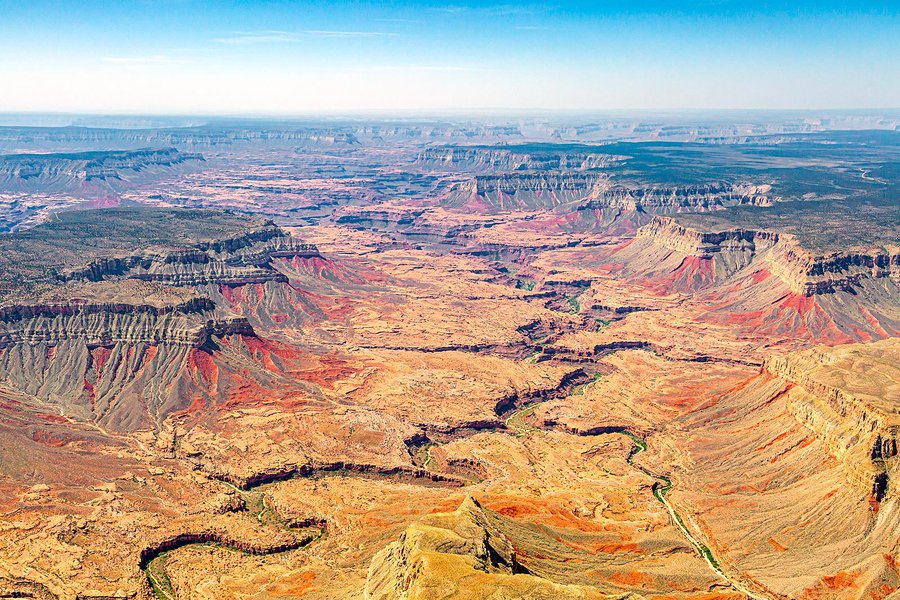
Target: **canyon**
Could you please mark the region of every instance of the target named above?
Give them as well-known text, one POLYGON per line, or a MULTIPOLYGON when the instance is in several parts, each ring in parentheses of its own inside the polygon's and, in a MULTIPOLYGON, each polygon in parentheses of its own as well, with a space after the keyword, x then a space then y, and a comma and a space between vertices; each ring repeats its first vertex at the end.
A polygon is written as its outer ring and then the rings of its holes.
POLYGON ((900 189, 900 135, 889 117, 848 132, 846 120, 693 123, 690 119, 554 120, 530 119, 173 123, 158 128, 0 126, 0 522, 0 596, 51 600, 577 598, 681 600, 894 599, 900 595, 900 458, 900 189))

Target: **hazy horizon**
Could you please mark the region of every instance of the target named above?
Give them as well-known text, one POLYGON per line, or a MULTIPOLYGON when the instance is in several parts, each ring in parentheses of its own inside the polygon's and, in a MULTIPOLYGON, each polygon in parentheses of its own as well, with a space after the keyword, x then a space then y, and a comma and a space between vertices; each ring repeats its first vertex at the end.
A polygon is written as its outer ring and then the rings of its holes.
POLYGON ((0 96, 0 112, 44 112, 104 114, 273 116, 367 112, 441 112, 666 110, 822 110, 879 109, 900 106, 900 10, 891 3, 800 2, 787 9, 751 2, 611 3, 369 2, 348 3, 282 2, 199 2, 184 0, 109 2, 37 1, 25 3, 0 0, 0 73, 5 81, 0 96))

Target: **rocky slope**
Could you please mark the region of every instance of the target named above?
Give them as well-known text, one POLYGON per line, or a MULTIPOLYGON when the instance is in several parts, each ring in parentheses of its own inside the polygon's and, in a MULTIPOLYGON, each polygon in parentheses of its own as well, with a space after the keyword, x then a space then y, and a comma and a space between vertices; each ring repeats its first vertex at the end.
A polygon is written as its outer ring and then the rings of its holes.
POLYGON ((514 148, 449 146, 427 148, 417 156, 417 164, 426 167, 458 170, 463 171, 478 171, 587 170, 604 168, 620 161, 623 157, 584 150, 561 150, 557 152, 531 152, 514 148))
POLYGON ((288 279, 272 262, 319 257, 315 246, 298 242, 268 221, 202 211, 115 210, 64 214, 58 222, 5 238, 4 243, 33 258, 31 263, 23 265, 10 262, 1 266, 18 277, 6 277, 0 305, 0 377, 14 388, 57 405, 64 413, 122 428, 145 427, 188 405, 192 388, 207 384, 188 375, 192 369, 202 372, 223 337, 255 336, 251 320, 234 312, 223 298, 233 289, 265 284, 285 286, 288 279), (81 225, 90 218, 99 232, 116 227, 123 237, 95 239, 91 230, 67 238, 67 229, 81 225), (154 238, 154 245, 142 245, 141 235, 129 236, 130 227, 154 238), (41 253, 44 244, 62 243, 55 255, 41 253), (149 231, 156 224, 164 228, 149 231))
POLYGON ((83 191, 87 188, 114 190, 136 177, 146 177, 182 167, 203 159, 200 155, 182 153, 173 148, 160 149, 147 149, 128 151, 106 151, 71 153, 10 154, 0 156, 0 188, 7 191, 76 192, 83 191))
POLYGON ((455 512, 434 514, 411 526, 394 542, 375 556, 370 567, 364 597, 373 600, 410 600, 440 597, 450 599, 476 598, 481 599, 545 598, 586 599, 603 599, 623 596, 605 594, 595 588, 573 585, 561 585, 533 573, 519 563, 515 543, 502 529, 511 527, 508 520, 483 508, 469 496, 455 512))
POLYGON ((812 430, 834 456, 840 460, 847 474, 848 481, 862 491, 870 493, 874 503, 896 497, 898 492, 898 438, 900 434, 900 362, 900 340, 894 338, 873 343, 842 346, 827 350, 813 349, 790 355, 769 357, 763 366, 767 372, 792 384, 786 400, 794 416, 805 426, 812 430))
POLYGON ((741 229, 702 231, 687 227, 668 217, 657 217, 639 230, 634 240, 621 246, 608 260, 625 273, 660 293, 678 292, 697 295, 708 307, 707 318, 773 336, 786 336, 838 343, 884 338, 900 334, 900 287, 900 249, 892 247, 854 250, 818 254, 804 248, 792 234, 741 229))
POLYGON ((707 400, 681 419, 674 436, 683 435, 689 446, 690 459, 682 461, 672 476, 679 483, 672 500, 688 512, 687 520, 706 536, 722 564, 757 584, 767 598, 786 598, 852 600, 890 597, 900 589, 898 566, 898 510, 894 448, 898 398, 898 346, 896 338, 872 343, 812 349, 768 359, 758 374, 707 400))

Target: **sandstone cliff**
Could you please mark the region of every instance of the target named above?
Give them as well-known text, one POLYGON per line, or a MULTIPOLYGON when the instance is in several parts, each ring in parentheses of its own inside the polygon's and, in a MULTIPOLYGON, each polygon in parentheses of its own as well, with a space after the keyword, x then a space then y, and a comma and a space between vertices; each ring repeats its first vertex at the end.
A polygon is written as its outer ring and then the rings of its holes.
POLYGON ((203 160, 202 156, 195 154, 184 154, 173 148, 123 151, 104 151, 73 153, 17 154, 0 156, 0 188, 7 190, 80 191, 86 186, 113 189, 135 175, 171 170, 184 164, 203 160))
POLYGON ((855 344, 826 349, 812 349, 790 355, 769 357, 764 364, 765 371, 792 384, 787 397, 787 403, 794 416, 821 439, 831 454, 840 460, 849 481, 862 492, 870 494, 873 502, 880 502, 889 497, 896 497, 899 490, 900 461, 897 457, 900 434, 900 340, 894 338, 868 344, 855 344))
MULTIPOLYGON (((219 377, 213 358, 222 339, 255 335, 251 320, 235 311, 228 302, 233 290, 255 285, 287 286, 288 277, 276 267, 283 261, 321 259, 315 246, 299 242, 268 221, 206 211, 148 210, 118 210, 68 214, 58 222, 3 239, 10 248, 0 269, 11 274, 0 288, 0 379, 28 395, 57 405, 62 413, 120 428, 154 427, 170 412, 183 409, 199 394, 210 397, 207 378, 219 377), (84 219, 92 220, 96 230, 80 226, 84 219), (16 263, 13 248, 29 261, 16 263), (44 251, 45 245, 57 254, 44 251)), ((250 351, 238 344, 237 361, 251 359, 250 351)), ((248 375, 257 368, 251 361, 242 368, 248 375)), ((287 298, 296 307, 300 302, 287 298)))
POLYGON ((560 584, 533 574, 519 564, 514 544, 502 530, 502 517, 486 510, 470 497, 465 500, 455 512, 434 514, 411 526, 395 541, 372 558, 365 589, 365 599, 370 600, 423 600, 439 596, 448 599, 512 599, 516 598, 601 599, 624 596, 611 596, 591 587, 560 584))
POLYGON ((444 201, 445 205, 455 207, 463 206, 493 210, 526 209, 554 209, 561 205, 580 203, 572 209, 577 213, 609 210, 619 212, 647 214, 641 224, 649 220, 649 215, 708 211, 736 205, 768 205, 773 201, 769 186, 719 182, 697 185, 675 186, 646 186, 612 184, 609 175, 601 171, 564 170, 553 172, 512 172, 496 175, 484 175, 456 185, 444 201))
POLYGON ((624 157, 588 151, 570 151, 566 150, 539 152, 532 152, 510 148, 449 146, 428 148, 417 155, 417 163, 423 166, 434 168, 446 168, 481 171, 514 171, 587 170, 604 168, 621 161, 624 157))
POLYGON ((614 186, 603 190, 582 207, 586 209, 612 207, 654 213, 661 213, 710 210, 728 206, 751 204, 752 205, 766 205, 771 204, 770 187, 766 185, 732 184, 721 182, 708 183, 710 184, 677 186, 654 186, 638 187, 614 186))
POLYGON ((792 235, 773 232, 741 229, 707 232, 689 228, 668 217, 657 217, 638 231, 638 237, 690 257, 713 260, 726 265, 725 274, 729 275, 759 257, 764 257, 767 269, 786 283, 794 293, 807 297, 843 290, 851 291, 867 279, 890 278, 896 281, 900 276, 900 247, 882 251, 862 252, 858 251, 836 252, 818 255, 804 249, 792 235))

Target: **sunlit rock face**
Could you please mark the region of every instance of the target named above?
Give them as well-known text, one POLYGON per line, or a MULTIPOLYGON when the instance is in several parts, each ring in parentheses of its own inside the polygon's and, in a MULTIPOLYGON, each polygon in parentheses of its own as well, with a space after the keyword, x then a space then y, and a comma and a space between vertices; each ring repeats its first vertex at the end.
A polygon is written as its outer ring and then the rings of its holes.
POLYGON ((845 468, 849 482, 870 494, 873 502, 881 502, 897 495, 896 464, 899 408, 894 401, 899 392, 900 346, 895 338, 869 344, 852 344, 828 350, 814 349, 786 356, 770 357, 764 365, 766 371, 791 383, 792 387, 787 397, 788 404, 796 418, 816 434, 845 468))
POLYGON ((231 310, 221 298, 221 291, 265 284, 288 285, 288 277, 272 266, 273 261, 320 258, 314 245, 300 243, 268 221, 243 219, 221 213, 138 210, 121 210, 104 213, 72 213, 59 224, 42 226, 6 240, 7 245, 30 257, 28 264, 6 262, 5 268, 31 278, 7 278, 0 315, 0 361, 4 378, 15 389, 59 406, 59 411, 119 428, 132 429, 158 425, 173 411, 184 410, 191 402, 185 395, 198 381, 184 378, 191 368, 199 369, 220 338, 256 337, 251 320, 231 310), (57 266, 52 255, 40 256, 40 250, 56 240, 64 246, 58 249, 70 259, 57 266), (106 226, 129 231, 104 240, 95 237, 98 233, 80 227, 89 218, 101 237, 106 226), (153 246, 141 245, 141 237, 152 237, 153 246), (164 224, 162 229, 152 229, 153 220, 164 224), (215 299, 206 292, 215 290, 215 299))
POLYGON ((140 178, 147 179, 157 176, 164 176, 180 169, 191 169, 204 159, 199 154, 183 153, 174 148, 126 151, 105 151, 74 153, 31 153, 0 156, 0 186, 7 191, 28 191, 86 193, 92 190, 120 190, 131 179, 140 178))
POLYGON ((825 125, 795 122, 767 127, 601 120, 574 125, 522 118, 513 122, 347 122, 226 124, 154 129, 3 129, 0 146, 15 153, 94 154, 103 168, 72 157, 0 189, 0 252, 0 596, 55 599, 410 598, 887 599, 900 589, 897 512, 898 221, 889 132, 820 132, 825 125), (786 154, 800 166, 784 169, 786 154))

